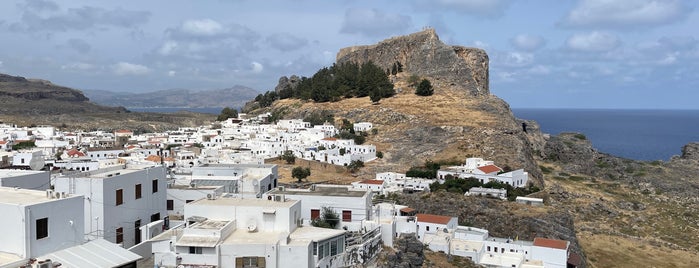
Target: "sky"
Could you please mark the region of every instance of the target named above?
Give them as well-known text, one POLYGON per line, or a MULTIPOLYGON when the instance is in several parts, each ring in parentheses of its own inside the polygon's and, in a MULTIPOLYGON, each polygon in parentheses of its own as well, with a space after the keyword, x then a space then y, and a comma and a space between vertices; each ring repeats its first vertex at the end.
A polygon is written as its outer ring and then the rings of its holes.
POLYGON ((415 0, 268 0, 150 0, 146 1, 36 0, 3 0, 0 9, 0 73, 50 80, 57 84, 75 88, 135 92, 177 88, 198 89, 218 89, 241 85, 263 92, 274 88, 281 76, 311 76, 320 68, 332 65, 338 50, 348 46, 373 44, 390 37, 412 33, 428 27, 434 28, 445 44, 484 48, 490 57, 490 90, 516 108, 612 108, 635 109, 699 109, 699 18, 696 1, 685 0, 415 0))

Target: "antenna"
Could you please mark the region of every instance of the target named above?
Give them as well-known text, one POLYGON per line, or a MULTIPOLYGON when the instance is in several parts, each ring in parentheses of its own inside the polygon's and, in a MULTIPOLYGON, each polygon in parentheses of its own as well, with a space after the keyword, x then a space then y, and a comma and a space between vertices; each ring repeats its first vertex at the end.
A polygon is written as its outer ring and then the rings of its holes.
POLYGON ((37 171, 42 169, 44 166, 45 162, 42 155, 39 157, 32 157, 32 158, 29 163, 30 170, 31 169, 37 171))

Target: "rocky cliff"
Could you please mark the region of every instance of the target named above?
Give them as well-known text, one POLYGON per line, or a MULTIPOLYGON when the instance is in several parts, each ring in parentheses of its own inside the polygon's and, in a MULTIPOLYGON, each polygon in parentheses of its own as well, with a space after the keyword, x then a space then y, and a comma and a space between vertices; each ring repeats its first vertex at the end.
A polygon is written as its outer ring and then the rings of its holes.
MULTIPOLYGON (((285 118, 302 118, 311 113, 324 110, 334 113, 337 120, 344 118, 354 122, 367 121, 373 123, 378 133, 368 137, 368 143, 376 144, 385 157, 369 166, 360 176, 372 177, 374 172, 394 171, 403 173, 411 166, 421 165, 426 160, 464 161, 468 157, 478 157, 494 160, 498 165, 515 169, 523 168, 530 172, 531 181, 542 186, 541 174, 532 155, 543 147, 543 138, 535 122, 530 122, 529 131, 525 132, 522 127, 522 122, 514 117, 507 103, 493 95, 489 94, 488 79, 488 57, 484 50, 443 44, 432 28, 418 33, 388 39, 374 45, 342 48, 337 56, 337 63, 350 62, 360 63, 370 61, 388 67, 399 61, 403 67, 403 72, 391 76, 398 92, 396 96, 381 100, 380 104, 373 103, 366 98, 354 98, 328 103, 315 103, 292 99, 276 101, 272 107, 258 111, 272 111, 283 112, 285 118), (414 75, 429 79, 434 87, 434 95, 426 97, 414 95, 415 89, 407 81, 414 75)), ((293 76, 289 78, 282 77, 277 88, 292 87, 298 78, 293 76)))
POLYGON ((352 62, 362 63, 372 61, 379 66, 390 69, 394 63, 399 62, 405 71, 418 76, 429 78, 438 84, 441 89, 453 87, 463 90, 471 95, 489 95, 489 61, 487 53, 481 49, 446 45, 440 41, 434 29, 427 29, 420 32, 398 37, 390 38, 373 45, 348 47, 340 50, 337 55, 337 63, 352 62))

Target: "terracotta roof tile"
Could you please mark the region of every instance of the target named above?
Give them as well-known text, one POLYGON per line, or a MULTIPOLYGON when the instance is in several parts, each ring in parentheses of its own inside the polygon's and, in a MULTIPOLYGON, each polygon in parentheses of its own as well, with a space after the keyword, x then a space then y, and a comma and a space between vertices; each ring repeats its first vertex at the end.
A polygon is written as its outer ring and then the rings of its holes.
POLYGON ((453 217, 437 215, 429 214, 417 214, 417 221, 420 222, 424 222, 442 224, 447 224, 452 218, 453 217))
POLYGON ((360 182, 360 183, 365 184, 384 185, 384 181, 382 180, 368 179, 360 182))
POLYGON ((406 213, 410 213, 415 211, 415 209, 408 207, 400 209, 400 211, 406 213))
POLYGON ((487 174, 495 172, 499 172, 503 170, 502 169, 494 165, 485 165, 487 166, 482 166, 477 168, 487 174))
POLYGON ((567 249, 568 245, 568 241, 552 239, 548 239, 538 237, 534 239, 533 245, 535 246, 552 248, 559 249, 563 249, 563 250, 567 249))
POLYGON ((327 138, 323 138, 322 140, 331 141, 336 141, 337 139, 338 138, 328 137, 327 138))

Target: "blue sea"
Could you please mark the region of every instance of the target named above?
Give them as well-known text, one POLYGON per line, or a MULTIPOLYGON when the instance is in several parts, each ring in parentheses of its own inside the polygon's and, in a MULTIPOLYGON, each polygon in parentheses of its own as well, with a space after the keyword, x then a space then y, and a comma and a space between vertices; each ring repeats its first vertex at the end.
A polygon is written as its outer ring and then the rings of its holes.
POLYGON ((187 111, 200 113, 213 114, 220 114, 223 107, 202 107, 198 108, 178 107, 127 107, 127 111, 128 110, 136 112, 143 112, 166 113, 173 113, 181 111, 187 111))
POLYGON ((638 160, 668 160, 674 155, 681 155, 681 147, 690 142, 699 142, 699 110, 618 110, 596 109, 528 109, 521 108, 512 110, 516 117, 523 119, 534 120, 538 122, 543 132, 555 135, 564 132, 579 132, 585 134, 595 148, 602 152, 621 157, 638 160))

